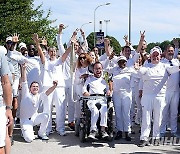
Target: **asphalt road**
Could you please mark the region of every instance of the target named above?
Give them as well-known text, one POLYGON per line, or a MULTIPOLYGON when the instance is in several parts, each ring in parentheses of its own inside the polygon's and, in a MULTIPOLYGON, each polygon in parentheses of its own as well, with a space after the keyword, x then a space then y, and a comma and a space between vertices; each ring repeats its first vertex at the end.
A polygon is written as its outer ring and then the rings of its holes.
POLYGON ((84 143, 81 143, 78 137, 75 136, 73 131, 71 131, 66 125, 66 128, 67 136, 59 136, 56 132, 52 134, 49 136, 50 140, 46 143, 39 139, 35 139, 32 143, 26 143, 20 134, 20 130, 19 126, 17 126, 14 131, 14 146, 13 144, 11 153, 14 154, 107 154, 105 153, 110 154, 131 153, 142 154, 161 153, 165 154, 163 153, 171 154, 180 153, 180 144, 173 145, 171 144, 167 145, 153 146, 154 145, 144 147, 142 148, 138 147, 137 145, 139 141, 139 127, 135 125, 135 130, 136 134, 132 135, 133 139, 129 142, 124 139, 116 140, 114 140, 111 142, 100 140, 99 140, 95 142, 88 141, 84 143))

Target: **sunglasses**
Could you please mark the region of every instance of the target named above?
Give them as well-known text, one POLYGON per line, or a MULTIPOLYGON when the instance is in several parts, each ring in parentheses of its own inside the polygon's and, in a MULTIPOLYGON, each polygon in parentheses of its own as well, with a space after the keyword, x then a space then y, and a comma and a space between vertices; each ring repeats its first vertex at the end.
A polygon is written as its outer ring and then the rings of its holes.
POLYGON ((12 44, 14 42, 11 41, 7 41, 6 44, 12 44))
POLYGON ((84 55, 83 57, 79 57, 79 61, 80 60, 84 59, 85 61, 86 57, 84 55))

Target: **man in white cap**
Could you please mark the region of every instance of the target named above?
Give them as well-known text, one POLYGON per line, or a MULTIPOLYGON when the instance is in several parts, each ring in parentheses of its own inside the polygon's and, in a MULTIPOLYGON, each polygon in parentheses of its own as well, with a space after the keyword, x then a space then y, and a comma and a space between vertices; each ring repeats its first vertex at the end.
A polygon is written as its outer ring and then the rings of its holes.
MULTIPOLYGON (((178 72, 171 74, 171 75, 167 81, 166 98, 166 103, 165 107, 163 111, 163 117, 161 127, 161 136, 165 136, 166 128, 168 125, 168 123, 170 123, 171 133, 172 136, 177 136, 177 117, 178 113, 179 95, 179 72, 178 72)), ((174 47, 172 45, 168 45, 164 53, 165 53, 165 57, 162 61, 162 63, 167 64, 165 65, 179 66, 179 61, 176 56, 177 56, 178 50, 179 45, 178 40, 174 40, 175 44, 175 50, 174 47)))
POLYGON ((131 81, 133 73, 135 70, 126 66, 127 62, 127 60, 125 56, 119 56, 117 60, 118 66, 114 67, 110 67, 109 63, 108 65, 105 65, 105 71, 112 74, 113 75, 111 81, 113 85, 113 100, 115 109, 116 123, 117 133, 115 137, 115 140, 121 139, 122 137, 122 133, 125 132, 125 137, 127 141, 131 141, 131 136, 130 138, 131 131, 131 127, 130 112, 132 101, 132 94, 131 81))
POLYGON ((168 77, 168 75, 179 71, 179 67, 175 67, 171 66, 167 67, 162 63, 160 61, 162 52, 160 47, 157 46, 152 49, 151 49, 150 53, 151 63, 150 63, 145 67, 140 68, 139 72, 142 78, 143 82, 143 94, 141 99, 142 111, 142 120, 141 133, 139 147, 143 147, 147 145, 149 145, 149 137, 151 129, 151 125, 152 111, 153 113, 153 144, 155 145, 159 145, 160 133, 160 127, 162 119, 162 112, 165 106, 165 97, 166 87, 165 83, 168 77))

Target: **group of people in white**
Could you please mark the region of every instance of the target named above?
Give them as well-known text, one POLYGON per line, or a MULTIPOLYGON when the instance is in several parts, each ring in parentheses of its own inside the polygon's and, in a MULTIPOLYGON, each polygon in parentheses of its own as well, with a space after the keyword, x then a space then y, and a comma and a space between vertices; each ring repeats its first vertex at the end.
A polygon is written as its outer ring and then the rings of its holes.
MULTIPOLYGON (((87 41, 84 32, 80 30, 83 41, 79 42, 77 38, 78 30, 74 32, 67 45, 67 49, 64 48, 62 40, 64 25, 60 23, 57 39, 58 50, 54 47, 48 47, 46 38, 39 38, 38 33, 32 36, 35 46, 31 45, 27 48, 26 44, 22 42, 19 44, 19 36, 16 34, 11 37, 7 37, 5 46, 0 46, 0 52, 6 56, 10 70, 8 74, 12 87, 12 102, 13 108, 12 110, 14 118, 20 118, 22 136, 26 142, 31 142, 35 139, 33 126, 40 125, 38 133, 38 137, 44 140, 49 140, 48 136, 53 133, 52 126, 52 109, 54 104, 56 109, 56 131, 61 136, 65 136, 65 117, 68 112, 68 126, 74 130, 74 124, 81 114, 81 106, 78 100, 84 96, 103 96, 107 95, 112 96, 113 104, 115 112, 115 124, 116 132, 114 140, 122 139, 124 131, 126 141, 131 141, 131 136, 133 121, 141 126, 141 133, 139 146, 143 147, 147 145, 151 129, 151 123, 153 120, 153 131, 152 136, 155 140, 155 145, 158 145, 158 140, 166 135, 166 129, 170 127, 172 136, 177 136, 177 121, 179 98, 179 67, 178 52, 179 44, 177 39, 173 39, 174 45, 168 45, 163 52, 159 46, 153 47, 150 52, 146 52, 147 44, 145 40, 145 32, 140 33, 140 40, 136 51, 131 45, 126 36, 124 38, 126 43, 119 55, 115 55, 109 39, 104 38, 105 52, 103 55, 99 55, 97 47, 89 50, 87 41), (106 80, 103 78, 106 74, 106 80), (103 92, 106 88, 106 93, 103 92)), ((87 104, 91 112, 91 125, 89 138, 96 139, 97 130, 96 121, 101 114, 101 120, 100 124, 103 138, 109 137, 106 131, 107 123, 107 103, 99 99, 95 100, 89 100, 87 104), (101 103, 101 108, 99 112, 95 105, 97 102, 101 103)), ((8 135, 13 137, 13 125, 8 127, 8 135)))

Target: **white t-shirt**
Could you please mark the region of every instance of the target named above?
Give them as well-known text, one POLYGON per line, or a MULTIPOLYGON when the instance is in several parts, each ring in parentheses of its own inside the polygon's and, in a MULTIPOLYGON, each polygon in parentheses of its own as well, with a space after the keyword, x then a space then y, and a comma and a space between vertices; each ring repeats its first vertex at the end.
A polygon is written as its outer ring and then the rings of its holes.
POLYGON ((34 95, 29 92, 29 90, 27 82, 22 82, 22 97, 20 107, 20 118, 22 121, 27 119, 32 118, 32 116, 38 113, 38 109, 41 102, 45 99, 47 99, 47 95, 44 93, 42 93, 34 95))
POLYGON ((87 89, 88 84, 89 86, 89 93, 92 94, 100 94, 104 95, 104 89, 106 89, 106 91, 109 90, 108 86, 106 82, 102 77, 98 78, 97 78, 92 75, 88 77, 83 87, 83 93, 88 92, 87 89))
POLYGON ((64 87, 65 85, 63 72, 62 74, 62 62, 61 58, 59 58, 57 59, 53 61, 52 61, 48 59, 45 60, 45 64, 41 66, 43 67, 41 68, 42 76, 42 85, 48 87, 54 86, 53 85, 53 81, 57 80, 58 82, 58 86, 56 87, 64 87))

